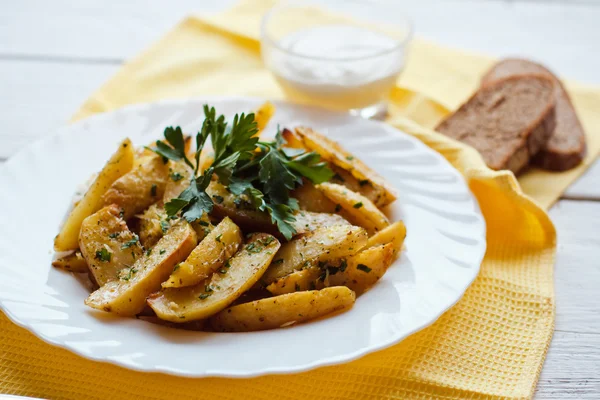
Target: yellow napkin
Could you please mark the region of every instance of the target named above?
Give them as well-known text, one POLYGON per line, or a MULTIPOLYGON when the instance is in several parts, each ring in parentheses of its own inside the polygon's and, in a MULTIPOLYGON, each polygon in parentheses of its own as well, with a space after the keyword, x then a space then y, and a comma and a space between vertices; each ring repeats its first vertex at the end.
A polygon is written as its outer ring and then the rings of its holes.
MULTIPOLYGON (((0 312, 0 392, 51 398, 151 398, 288 399, 323 398, 338 399, 397 398, 401 399, 528 398, 532 396, 552 334, 554 321, 553 269, 556 233, 547 215, 529 196, 535 198, 543 207, 549 206, 566 186, 587 166, 600 147, 600 115, 600 91, 569 85, 575 104, 587 130, 590 155, 582 167, 561 175, 533 170, 520 180, 528 195, 524 195, 512 173, 489 171, 474 150, 427 129, 454 108, 476 88, 479 76, 494 60, 447 49, 419 40, 412 45, 408 66, 392 95, 392 124, 417 137, 442 154, 465 176, 480 205, 488 226, 488 248, 479 276, 460 302, 430 327, 387 349, 346 364, 288 376, 268 376, 251 379, 188 379, 156 374, 145 374, 87 360, 42 342, 26 331, 12 324, 0 312)), ((209 18, 192 17, 185 20, 163 39, 123 67, 117 75, 89 99, 75 117, 80 118, 127 104, 169 98, 208 95, 250 95, 282 99, 282 93, 260 60, 257 36, 260 15, 273 3, 269 1, 242 2, 228 13, 209 18)))

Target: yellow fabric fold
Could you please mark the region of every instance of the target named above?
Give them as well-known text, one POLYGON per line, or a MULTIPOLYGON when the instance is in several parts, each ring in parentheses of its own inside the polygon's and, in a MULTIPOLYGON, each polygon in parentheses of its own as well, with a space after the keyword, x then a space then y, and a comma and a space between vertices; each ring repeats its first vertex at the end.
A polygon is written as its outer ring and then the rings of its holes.
MULTIPOLYGON (((352 398, 446 399, 531 398, 552 336, 554 320, 553 268, 556 243, 554 227, 543 209, 554 202, 565 187, 587 167, 600 148, 600 91, 577 85, 568 86, 588 134, 589 154, 583 166, 569 172, 556 175, 532 169, 517 181, 511 173, 490 171, 475 150, 429 130, 452 109, 456 108, 477 86, 480 75, 493 63, 493 59, 446 48, 416 39, 411 47, 407 68, 392 93, 389 123, 418 138, 443 155, 463 174, 479 203, 487 223, 487 250, 480 274, 461 301, 430 327, 389 348, 349 363, 286 376, 268 376, 251 379, 188 379, 156 374, 145 374, 86 360, 67 351, 47 345, 0 314, 0 392, 50 398, 91 399, 145 397, 154 399, 181 398, 259 399, 352 398)), ((283 94, 260 60, 258 34, 260 16, 272 5, 272 1, 245 1, 226 13, 217 16, 188 18, 152 47, 128 63, 86 102, 76 115, 77 119, 125 105, 162 99, 209 95, 251 95, 274 99, 283 98, 283 94)))

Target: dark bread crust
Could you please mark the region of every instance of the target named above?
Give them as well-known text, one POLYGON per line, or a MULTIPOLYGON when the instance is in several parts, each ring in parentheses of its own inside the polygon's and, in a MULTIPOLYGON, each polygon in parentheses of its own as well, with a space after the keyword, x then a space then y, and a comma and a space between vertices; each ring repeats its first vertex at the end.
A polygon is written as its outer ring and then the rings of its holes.
POLYGON ((522 76, 504 78, 483 86, 465 103, 455 112, 438 125, 436 131, 475 147, 480 153, 489 167, 496 170, 507 169, 517 173, 523 170, 546 143, 554 128, 555 120, 553 91, 554 87, 552 80, 542 75, 531 74, 522 76))
POLYGON ((524 59, 506 59, 499 62, 486 73, 482 79, 482 85, 486 85, 498 79, 532 73, 542 74, 552 79, 555 85, 556 117, 556 125, 547 143, 533 159, 534 164, 546 169, 554 171, 564 171, 574 167, 581 163, 587 152, 585 133, 566 90, 560 81, 551 71, 539 64, 524 59))

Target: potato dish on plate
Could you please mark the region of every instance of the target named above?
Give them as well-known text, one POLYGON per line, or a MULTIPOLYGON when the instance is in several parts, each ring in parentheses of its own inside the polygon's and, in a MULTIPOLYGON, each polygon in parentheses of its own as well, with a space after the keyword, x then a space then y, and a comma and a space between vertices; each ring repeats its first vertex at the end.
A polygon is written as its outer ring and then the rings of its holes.
POLYGON ((406 232, 402 221, 391 222, 382 210, 396 199, 394 191, 378 174, 335 142, 309 128, 278 129, 274 139, 261 137, 261 132, 275 111, 273 104, 266 103, 255 113, 236 115, 231 122, 208 106, 204 106, 204 119, 201 130, 189 137, 178 127, 165 127, 164 139, 137 149, 125 138, 102 169, 93 179, 83 197, 75 203, 54 241, 55 267, 88 275, 95 289, 84 302, 88 307, 126 317, 136 317, 181 328, 229 332, 256 331, 290 326, 351 308, 357 297, 377 283, 401 251, 406 232))

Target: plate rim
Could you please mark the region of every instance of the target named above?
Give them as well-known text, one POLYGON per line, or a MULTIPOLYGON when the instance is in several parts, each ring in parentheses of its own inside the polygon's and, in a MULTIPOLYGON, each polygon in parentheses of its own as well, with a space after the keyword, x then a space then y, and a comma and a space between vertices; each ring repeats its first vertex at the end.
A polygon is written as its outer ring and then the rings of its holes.
MULTIPOLYGON (((0 297, 0 309, 12 323, 24 329, 46 343, 65 350, 89 360, 114 365, 143 373, 162 373, 173 376, 192 378, 251 378, 268 375, 282 375, 300 373, 323 367, 344 364, 390 347, 431 326, 460 301, 481 271, 481 266, 487 250, 487 243, 486 239, 487 225, 476 197, 470 189, 465 177, 440 154, 415 137, 383 121, 368 120, 387 129, 391 128, 398 134, 403 136, 418 147, 424 148, 434 157, 449 167, 453 174, 460 178, 473 202, 473 212, 480 217, 482 239, 480 253, 477 258, 476 270, 471 278, 467 279, 457 298, 442 310, 438 312, 427 322, 420 324, 407 332, 372 346, 366 346, 353 352, 335 356, 322 357, 312 362, 290 367, 261 368, 251 372, 243 370, 210 370, 200 373, 154 365, 138 364, 85 352, 65 341, 57 340, 34 329, 31 322, 24 321, 13 314, 0 297)), ((293 108, 324 112, 342 117, 362 119, 361 117, 351 116, 346 113, 284 100, 253 96, 216 96, 212 95, 162 99, 157 101, 130 104, 104 112, 94 114, 71 123, 67 122, 54 130, 51 134, 40 137, 18 151, 0 165, 0 171, 27 152, 31 147, 38 146, 58 136, 67 135, 70 130, 97 120, 109 119, 117 112, 132 112, 154 106, 183 104, 190 102, 239 101, 260 102, 269 101, 275 104, 284 104, 293 108)))

